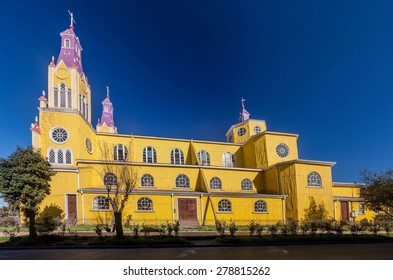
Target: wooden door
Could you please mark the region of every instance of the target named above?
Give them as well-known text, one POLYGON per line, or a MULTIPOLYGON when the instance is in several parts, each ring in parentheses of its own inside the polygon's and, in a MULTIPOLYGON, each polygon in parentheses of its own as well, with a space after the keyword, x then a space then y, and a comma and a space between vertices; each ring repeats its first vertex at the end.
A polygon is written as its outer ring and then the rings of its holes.
POLYGON ((76 224, 77 220, 77 203, 76 194, 68 194, 66 195, 67 205, 67 223, 72 224, 76 224))
POLYGON ((199 225, 197 217, 197 199, 191 198, 178 198, 179 223, 183 226, 197 226, 199 225))
POLYGON ((349 207, 348 202, 340 202, 341 210, 341 220, 344 221, 349 221, 349 207))

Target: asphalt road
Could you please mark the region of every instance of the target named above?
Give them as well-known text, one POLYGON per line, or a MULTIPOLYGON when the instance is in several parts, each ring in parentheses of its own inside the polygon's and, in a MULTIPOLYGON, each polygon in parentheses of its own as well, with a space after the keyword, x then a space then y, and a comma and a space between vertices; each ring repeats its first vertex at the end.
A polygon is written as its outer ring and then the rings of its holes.
POLYGON ((82 249, 72 248, 30 249, 0 249, 0 260, 244 260, 248 259, 261 260, 393 260, 393 243, 365 243, 361 244, 345 244, 301 245, 268 246, 226 247, 187 247, 165 248, 85 248, 82 249))

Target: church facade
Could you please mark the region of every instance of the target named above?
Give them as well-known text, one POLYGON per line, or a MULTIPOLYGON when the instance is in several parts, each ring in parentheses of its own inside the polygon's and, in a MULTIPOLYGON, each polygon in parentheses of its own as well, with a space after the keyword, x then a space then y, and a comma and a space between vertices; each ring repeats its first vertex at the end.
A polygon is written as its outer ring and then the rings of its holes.
POLYGON ((302 219, 312 196, 317 203, 323 203, 332 218, 339 220, 359 220, 371 217, 371 213, 366 211, 358 192, 359 186, 355 184, 333 182, 332 175, 333 162, 300 159, 297 144, 298 134, 268 131, 265 120, 251 119, 245 108, 243 99, 239 122, 230 127, 226 134, 226 142, 219 142, 130 135, 118 133, 114 120, 113 107, 108 88, 106 97, 102 104, 102 116, 94 128, 91 121, 91 105, 92 93, 82 65, 82 47, 71 20, 71 26, 61 33, 60 53, 56 61, 53 56, 48 68, 48 90, 39 97, 38 117, 31 127, 32 143, 49 161, 56 173, 51 182, 51 193, 44 201, 41 207, 56 205, 63 209, 67 222, 75 224, 96 224, 100 221, 112 219, 112 210, 106 197, 114 191, 112 187, 124 171, 132 173, 132 190, 124 209, 123 218, 135 223, 158 224, 179 220, 183 226, 214 225, 216 220, 234 221, 238 224, 248 224, 251 220, 263 224, 272 224, 278 221, 286 222, 289 218, 302 219))

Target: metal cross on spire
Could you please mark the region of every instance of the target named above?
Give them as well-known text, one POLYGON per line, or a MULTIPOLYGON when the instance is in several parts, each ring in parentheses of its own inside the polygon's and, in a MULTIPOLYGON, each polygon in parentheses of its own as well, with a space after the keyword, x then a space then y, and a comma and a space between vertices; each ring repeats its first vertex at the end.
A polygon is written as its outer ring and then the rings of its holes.
POLYGON ((75 20, 73 14, 73 13, 68 10, 68 12, 71 18, 70 27, 73 28, 73 24, 77 22, 75 20))
POLYGON ((242 103, 242 107, 244 107, 244 103, 245 99, 242 97, 241 101, 242 103))

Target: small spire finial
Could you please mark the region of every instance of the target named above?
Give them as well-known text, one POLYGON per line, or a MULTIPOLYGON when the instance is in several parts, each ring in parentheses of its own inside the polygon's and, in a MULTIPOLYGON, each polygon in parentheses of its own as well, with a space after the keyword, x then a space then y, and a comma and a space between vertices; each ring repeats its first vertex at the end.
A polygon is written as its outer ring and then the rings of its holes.
POLYGON ((73 24, 77 22, 75 20, 73 14, 73 13, 68 10, 68 12, 71 18, 70 21, 70 28, 74 29, 73 24))
POLYGON ((44 95, 45 97, 46 93, 43 89, 42 94, 43 97, 44 95))
POLYGON ((242 97, 241 101, 242 103, 242 107, 244 107, 244 103, 245 99, 242 97))
POLYGON ((54 61, 54 56, 52 56, 52 61, 54 61))
POLYGON ((243 122, 249 119, 250 114, 249 114, 245 108, 244 101, 246 100, 242 97, 241 101, 242 103, 242 110, 240 114, 240 121, 243 122))
POLYGON ((38 123, 38 118, 39 117, 35 116, 35 122, 38 123))
POLYGON ((107 98, 109 98, 109 94, 110 90, 109 92, 109 86, 106 86, 107 90, 107 98))

